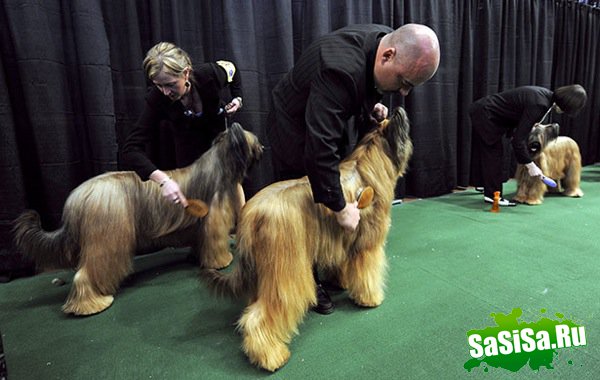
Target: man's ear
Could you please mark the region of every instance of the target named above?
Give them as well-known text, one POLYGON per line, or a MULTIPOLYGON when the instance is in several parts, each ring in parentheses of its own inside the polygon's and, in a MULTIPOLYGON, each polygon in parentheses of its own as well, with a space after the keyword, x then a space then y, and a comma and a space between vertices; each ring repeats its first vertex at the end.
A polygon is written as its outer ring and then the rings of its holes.
POLYGON ((382 58, 383 62, 385 62, 392 61, 396 54, 396 49, 393 47, 388 47, 383 51, 382 58))

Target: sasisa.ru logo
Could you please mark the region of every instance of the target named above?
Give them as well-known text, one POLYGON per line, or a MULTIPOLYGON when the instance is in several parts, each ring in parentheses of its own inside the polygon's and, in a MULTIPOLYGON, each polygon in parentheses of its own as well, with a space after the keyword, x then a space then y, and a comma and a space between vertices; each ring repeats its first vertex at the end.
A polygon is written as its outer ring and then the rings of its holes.
POLYGON ((581 346, 586 344, 585 333, 585 329, 583 326, 575 327, 570 327, 567 325, 555 325, 554 335, 547 331, 541 330, 536 332, 531 328, 525 328, 521 330, 503 331, 499 331, 497 336, 488 336, 484 338, 478 334, 473 334, 468 337, 469 346, 473 348, 469 352, 473 358, 480 358, 486 356, 509 355, 513 353, 527 352, 531 352, 535 350, 547 350, 581 346), (552 342, 551 335, 556 336, 556 341, 552 342))
MULTIPOLYGON (((528 363, 532 369, 537 370, 542 367, 553 369, 553 361, 556 357, 556 350, 586 345, 585 327, 565 318, 562 314, 556 313, 557 320, 549 318, 544 316, 535 322, 525 322, 520 319, 522 313, 521 309, 515 308, 510 314, 492 313, 496 326, 467 332, 467 339, 471 359, 464 364, 464 368, 470 371, 484 363, 491 367, 502 368, 516 372, 528 363)), ((547 312, 543 308, 542 315, 547 312)))

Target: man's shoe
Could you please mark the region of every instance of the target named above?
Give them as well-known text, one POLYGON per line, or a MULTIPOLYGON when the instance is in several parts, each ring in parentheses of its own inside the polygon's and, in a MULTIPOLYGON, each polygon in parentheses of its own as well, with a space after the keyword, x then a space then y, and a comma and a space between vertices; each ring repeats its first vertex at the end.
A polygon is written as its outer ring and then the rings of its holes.
POLYGON ((346 289, 342 288, 337 280, 333 280, 329 279, 330 280, 325 280, 321 282, 321 287, 328 292, 341 292, 345 290, 346 289))
MULTIPOLYGON (((512 207, 517 205, 516 203, 508 200, 504 198, 500 198, 498 205, 504 207, 512 207)), ((483 200, 487 203, 493 204, 493 199, 489 197, 485 196, 483 200)))
POLYGON ((317 296, 317 305, 312 309, 317 313, 325 315, 331 314, 334 310, 334 305, 326 290, 319 283, 316 288, 317 296))

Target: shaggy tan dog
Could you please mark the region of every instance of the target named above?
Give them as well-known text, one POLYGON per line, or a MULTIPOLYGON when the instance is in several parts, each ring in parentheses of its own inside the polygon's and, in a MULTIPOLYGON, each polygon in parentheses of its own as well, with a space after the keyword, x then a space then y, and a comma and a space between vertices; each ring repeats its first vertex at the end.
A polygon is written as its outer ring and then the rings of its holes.
POLYGON ((344 232, 331 211, 321 204, 315 204, 307 177, 275 183, 258 192, 243 208, 237 230, 239 263, 229 275, 213 269, 202 271, 206 282, 218 294, 236 297, 248 296, 249 304, 237 324, 243 335, 243 349, 252 363, 270 371, 275 371, 286 363, 291 355, 288 346, 306 312, 316 304, 315 283, 312 271, 313 265, 326 272, 335 274, 340 284, 356 304, 366 307, 377 307, 384 299, 385 276, 387 264, 384 247, 391 221, 390 214, 396 182, 403 175, 412 152, 412 143, 409 136, 409 121, 404 110, 399 108, 394 111, 393 116, 363 138, 354 152, 340 164, 341 181, 347 202, 356 201, 360 189, 370 186, 374 189, 374 199, 371 205, 361 210, 361 219, 355 232, 344 232))
POLYGON ((584 195, 580 188, 581 158, 579 147, 575 141, 569 137, 563 136, 558 136, 558 124, 536 124, 530 134, 528 141, 528 147, 536 165, 541 169, 545 176, 556 181, 558 186, 554 188, 549 187, 536 177, 531 177, 524 165, 518 165, 515 177, 517 181, 517 193, 513 200, 532 205, 542 204, 546 191, 555 192, 561 192, 568 197, 580 197, 584 195))
POLYGON ((188 167, 167 172, 180 186, 186 197, 207 200, 210 204, 210 212, 203 220, 190 215, 180 206, 166 200, 161 194, 159 186, 151 181, 142 182, 134 172, 111 172, 89 179, 71 192, 64 206, 61 228, 53 232, 42 231, 39 215, 34 211, 26 211, 15 222, 15 243, 23 253, 33 258, 39 268, 54 267, 73 268, 77 269, 69 296, 63 307, 63 312, 84 315, 98 313, 109 307, 121 282, 132 270, 132 258, 137 253, 151 252, 167 247, 191 246, 194 253, 199 257, 200 265, 207 268, 220 268, 228 266, 233 259, 229 250, 228 235, 236 220, 241 200, 237 189, 251 164, 261 156, 263 147, 255 136, 235 123, 217 138, 211 149, 188 167))

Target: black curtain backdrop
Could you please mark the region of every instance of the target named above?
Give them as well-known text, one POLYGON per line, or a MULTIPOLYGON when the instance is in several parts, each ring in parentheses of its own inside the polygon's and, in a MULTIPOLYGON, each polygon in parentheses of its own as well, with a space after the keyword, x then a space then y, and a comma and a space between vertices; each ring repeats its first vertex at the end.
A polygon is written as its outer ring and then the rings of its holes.
MULTIPOLYGON (((471 128, 467 110, 470 103, 480 97, 517 86, 533 84, 552 88, 569 83, 581 83, 589 93, 589 103, 578 117, 560 119, 562 134, 572 136, 580 145, 585 165, 599 161, 599 118, 600 64, 600 9, 566 0, 468 0, 462 1, 420 0, 350 0, 346 1, 268 0, 247 1, 221 0, 140 0, 108 1, 91 0, 3 0, 0 5, 0 223, 0 271, 5 257, 11 254, 11 221, 27 207, 40 211, 45 228, 53 229, 59 225, 63 204, 70 191, 90 177, 119 168, 119 150, 125 134, 140 113, 147 84, 140 66, 146 51, 158 41, 172 41, 188 51, 195 63, 226 58, 236 61, 244 84, 244 107, 235 119, 266 143, 264 126, 270 105, 270 91, 281 76, 291 68, 306 46, 319 36, 351 23, 383 23, 395 28, 410 22, 427 24, 437 32, 442 48, 440 70, 428 83, 415 89, 406 99, 396 96, 385 98, 388 106, 404 105, 410 117, 415 150, 408 174, 399 187, 399 195, 427 197, 448 193, 456 187, 470 185, 471 128)), ((249 197, 272 180, 269 145, 265 156, 244 185, 249 197)), ((152 151, 159 158, 162 150, 168 149, 168 139, 161 135, 152 151)), ((511 176, 515 161, 506 155, 506 177, 511 176)))

